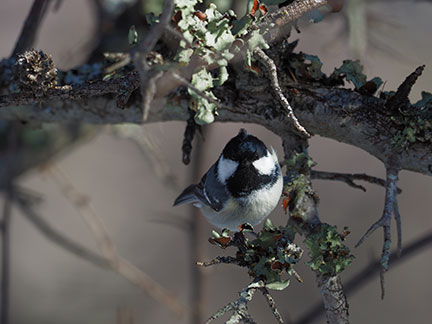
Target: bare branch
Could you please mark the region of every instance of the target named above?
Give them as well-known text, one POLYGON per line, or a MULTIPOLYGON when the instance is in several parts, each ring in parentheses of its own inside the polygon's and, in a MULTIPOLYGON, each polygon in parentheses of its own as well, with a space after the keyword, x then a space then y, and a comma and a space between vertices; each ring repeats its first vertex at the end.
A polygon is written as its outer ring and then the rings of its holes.
POLYGON ((1 251, 2 255, 1 264, 1 270, 0 313, 0 324, 9 324, 9 308, 10 294, 9 290, 10 282, 10 276, 11 230, 10 226, 11 222, 11 210, 12 202, 15 196, 15 191, 13 182, 17 172, 16 167, 18 161, 17 157, 17 153, 19 141, 19 137, 20 125, 15 122, 11 122, 6 125, 7 137, 7 142, 4 159, 5 159, 5 198, 0 226, 1 242, 1 251))
POLYGON ((298 19, 306 13, 314 9, 322 6, 328 3, 326 0, 297 0, 299 1, 294 1, 290 4, 284 7, 279 8, 278 10, 273 13, 266 15, 263 24, 267 24, 274 23, 278 27, 291 23, 298 19))
MULTIPOLYGON (((204 321, 206 316, 205 312, 206 308, 206 295, 205 272, 203 268, 197 266, 197 262, 202 259, 205 254, 205 249, 202 241, 204 226, 204 220, 199 209, 192 205, 189 205, 189 211, 190 209, 188 238, 190 258, 189 266, 190 272, 190 298, 191 312, 190 324, 202 324, 204 321)), ((206 154, 207 146, 199 139, 196 143, 193 159, 189 175, 191 182, 196 181, 201 175, 206 154)), ((209 134, 208 129, 204 129, 205 135, 209 134)))
MULTIPOLYGON (((311 178, 321 180, 330 180, 341 181, 346 183, 350 186, 363 191, 367 191, 364 187, 355 183, 354 180, 360 180, 364 181, 384 187, 386 186, 386 181, 380 178, 379 178, 365 174, 356 174, 342 173, 321 171, 315 170, 311 170, 311 178)), ((399 194, 403 191, 397 187, 397 193, 399 194)))
POLYGON ((398 257, 400 257, 402 253, 402 229, 401 216, 399 210, 398 204, 398 200, 396 199, 395 198, 393 210, 394 216, 396 223, 397 227, 397 247, 398 257))
MULTIPOLYGON (((394 210, 395 202, 397 199, 396 186, 398 178, 398 170, 395 170, 387 166, 387 179, 385 200, 383 213, 382 217, 369 228, 356 245, 356 247, 360 246, 378 227, 383 227, 384 235, 384 241, 381 259, 381 265, 382 265, 380 273, 381 281, 381 296, 383 299, 385 294, 384 283, 384 274, 388 269, 390 253, 391 241, 391 220, 394 210)), ((399 237, 401 237, 399 232, 400 228, 398 229, 399 237)), ((400 215, 398 215, 399 219, 400 222, 400 215)))
POLYGON ((284 322, 277 308, 273 298, 270 294, 268 290, 264 287, 260 289, 260 290, 265 297, 269 306, 272 311, 272 312, 276 319, 279 323, 283 324, 284 322))
POLYGON ((249 313, 247 305, 252 299, 257 289, 264 287, 264 283, 261 281, 257 282, 254 282, 249 285, 243 289, 240 293, 240 297, 236 300, 228 304, 220 309, 211 316, 204 324, 207 324, 233 310, 233 314, 226 323, 229 324, 233 324, 240 323, 241 320, 245 323, 256 324, 252 317, 249 313))
POLYGON ((168 189, 175 191, 177 191, 181 189, 178 182, 177 175, 170 167, 164 158, 161 149, 154 140, 149 132, 146 131, 144 126, 132 124, 122 124, 120 125, 113 125, 110 129, 112 130, 113 134, 121 138, 129 140, 135 144, 149 162, 157 177, 161 179, 164 184, 166 184, 168 189))
POLYGON ((109 268, 108 262, 102 257, 77 243, 60 233, 52 227, 33 209, 28 200, 21 194, 17 193, 17 197, 15 199, 17 205, 21 210, 23 214, 45 237, 66 250, 71 253, 97 266, 105 269, 109 268))
POLYGON ((292 107, 283 93, 279 83, 276 65, 272 59, 266 55, 264 51, 259 48, 254 49, 254 54, 267 69, 273 91, 274 91, 280 103, 285 110, 292 123, 298 132, 307 138, 312 137, 306 130, 299 122, 297 118, 294 114, 292 107))
POLYGON ((132 60, 139 73, 141 84, 140 90, 143 103, 143 121, 147 120, 150 109, 150 105, 156 93, 156 81, 163 75, 163 71, 153 71, 151 74, 147 62, 147 56, 150 51, 152 51, 157 42, 163 34, 165 27, 169 24, 174 8, 174 0, 165 0, 163 12, 160 17, 159 23, 155 24, 147 34, 143 41, 138 44, 131 54, 132 60))
POLYGON ((34 0, 33 4, 24 24, 11 56, 11 57, 18 54, 22 53, 27 50, 31 49, 33 45, 40 25, 47 10, 48 5, 50 1, 48 0, 34 0))
POLYGON ((223 263, 228 264, 233 264, 240 265, 238 260, 237 259, 230 256, 219 256, 214 259, 206 262, 197 262, 197 265, 207 267, 223 263))
POLYGON ((10 186, 10 188, 6 194, 2 213, 2 217, 0 225, 1 243, 1 285, 0 298, 1 296, 0 305, 0 324, 9 324, 9 304, 10 296, 9 292, 10 276, 10 231, 11 209, 11 199, 13 194, 13 190, 10 186))
POLYGON ((117 253, 113 242, 110 237, 102 220, 95 212, 88 198, 77 191, 67 177, 59 168, 54 169, 47 169, 64 196, 73 203, 92 232, 96 239, 103 256, 108 263, 112 270, 123 276, 126 279, 144 290, 153 298, 170 309, 175 314, 180 317, 184 317, 187 313, 187 309, 172 292, 161 286, 148 275, 125 259, 117 253))

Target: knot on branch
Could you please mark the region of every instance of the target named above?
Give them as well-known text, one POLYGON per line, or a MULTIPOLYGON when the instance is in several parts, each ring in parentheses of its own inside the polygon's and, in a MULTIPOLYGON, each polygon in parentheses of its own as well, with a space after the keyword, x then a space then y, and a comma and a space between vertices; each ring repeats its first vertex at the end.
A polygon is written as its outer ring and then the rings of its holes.
POLYGON ((36 97, 43 96, 48 90, 57 87, 57 70, 50 55, 48 55, 41 51, 31 50, 19 55, 13 68, 14 72, 14 78, 21 91, 33 93, 36 97))

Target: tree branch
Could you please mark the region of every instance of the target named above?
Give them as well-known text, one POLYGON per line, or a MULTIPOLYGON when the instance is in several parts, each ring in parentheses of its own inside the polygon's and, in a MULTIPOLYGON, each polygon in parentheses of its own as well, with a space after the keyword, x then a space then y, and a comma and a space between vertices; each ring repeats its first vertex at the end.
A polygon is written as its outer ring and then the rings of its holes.
POLYGON ((148 66, 147 61, 147 56, 150 51, 152 51, 157 42, 162 35, 166 27, 169 23, 171 19, 174 6, 174 0, 165 0, 163 11, 161 15, 159 23, 152 27, 143 41, 138 44, 136 48, 132 51, 131 56, 135 66, 138 70, 141 83, 140 91, 141 93, 143 105, 143 121, 147 120, 150 109, 150 105, 157 91, 156 84, 157 80, 161 78, 164 72, 160 71, 151 71, 148 66))
POLYGON ((13 194, 10 188, 6 193, 5 198, 0 226, 1 244, 1 284, 0 288, 1 290, 0 295, 1 299, 0 304, 0 324, 9 324, 9 302, 10 298, 9 289, 10 280, 9 276, 10 272, 10 231, 11 209, 11 199, 13 194))
MULTIPOLYGON (((352 90, 299 83, 294 84, 287 82, 289 75, 281 75, 279 80, 284 80, 281 85, 285 94, 294 88, 297 94, 291 98, 290 103, 300 123, 312 133, 359 147, 385 163, 393 153, 392 139, 397 129, 386 113, 385 100, 361 94, 352 90)), ((138 88, 140 83, 135 71, 121 78, 104 81, 96 81, 89 85, 70 86, 66 89, 53 89, 48 91, 44 97, 36 98, 31 95, 15 94, 0 96, 0 119, 15 119, 45 122, 71 122, 76 121, 101 124, 130 123, 142 123, 142 111, 139 98, 132 96, 124 109, 119 109, 114 94, 119 94, 125 85, 131 88, 138 88), (13 107, 20 104, 19 108, 13 107)), ((253 75, 254 81, 250 81, 252 76, 242 71, 229 82, 214 91, 224 106, 218 111, 217 121, 246 122, 259 124, 282 136, 291 134, 290 120, 281 112, 274 109, 278 102, 266 86, 268 79, 253 75)), ((188 97, 178 96, 161 97, 154 100, 147 122, 152 122, 188 119, 188 97)), ((400 168, 432 176, 432 147, 426 143, 415 142, 400 152, 400 168)), ((167 82, 165 75, 161 77, 160 82, 167 82)), ((158 89, 164 87, 163 83, 158 83, 158 89)))
POLYGON ((197 265, 207 267, 214 265, 217 265, 222 263, 227 264, 233 264, 240 265, 240 264, 239 260, 230 256, 219 256, 214 259, 210 260, 211 261, 201 262, 202 261, 197 262, 197 265))
POLYGON ((24 24, 19 37, 17 41, 14 49, 11 55, 11 57, 18 54, 30 49, 33 45, 39 29, 39 26, 42 21, 45 14, 47 10, 48 5, 50 1, 48 0, 34 0, 33 4, 24 24))
MULTIPOLYGON (((386 191, 383 214, 382 217, 369 228, 356 245, 356 247, 360 246, 374 231, 380 227, 382 227, 384 232, 384 241, 381 259, 381 271, 380 271, 382 299, 383 299, 385 294, 384 281, 384 273, 388 270, 391 244, 391 219, 394 212, 394 206, 397 205, 397 199, 396 186, 398 178, 398 174, 399 170, 387 167, 387 176, 386 191)), ((398 216, 395 216, 398 221, 398 249, 400 254, 401 244, 401 236, 400 217, 399 212, 397 212, 398 216)))
MULTIPOLYGON (((310 181, 310 170, 306 163, 305 170, 301 170, 305 182, 302 186, 301 193, 291 192, 289 194, 294 196, 294 203, 290 205, 290 214, 289 223, 296 227, 306 238, 314 233, 314 229, 319 227, 322 224, 319 218, 317 208, 317 200, 310 181), (295 195, 301 195, 300 197, 295 195)), ((320 290, 328 322, 332 324, 345 324, 349 323, 348 304, 339 275, 323 273, 318 270, 315 270, 317 284, 320 290)), ((289 160, 297 153, 307 153, 307 141, 303 139, 291 137, 283 137, 284 159, 289 160)), ((287 170, 287 176, 290 177, 291 170, 287 170)), ((289 188, 284 188, 284 190, 289 190, 289 188)))
POLYGON ((66 176, 58 169, 50 169, 48 170, 54 181, 59 187, 62 194, 73 203, 95 237, 100 249, 101 253, 111 269, 122 276, 130 282, 146 291, 148 295, 162 304, 168 307, 173 313, 182 318, 187 315, 187 309, 172 292, 163 287, 155 281, 148 275, 117 253, 114 243, 111 239, 102 220, 95 212, 87 197, 78 192, 73 186, 66 176))
MULTIPOLYGON (((379 178, 365 174, 354 174, 331 172, 321 171, 315 170, 311 170, 311 178, 319 180, 331 180, 345 182, 350 186, 354 188, 359 189, 366 192, 366 188, 362 186, 355 183, 354 180, 360 180, 364 181, 384 187, 386 186, 386 181, 380 178, 379 178)), ((403 191, 397 187, 397 193, 399 194, 403 191)))
MULTIPOLYGON (((373 260, 359 272, 345 283, 344 288, 347 295, 352 295, 360 288, 364 287, 368 281, 374 280, 376 273, 382 268, 381 260, 373 260)), ((432 232, 428 232, 419 238, 407 244, 404 249, 404 253, 399 259, 398 257, 399 251, 392 252, 389 258, 389 264, 392 269, 399 264, 405 261, 410 257, 420 252, 424 249, 432 245, 432 232)), ((296 321, 293 322, 296 324, 307 324, 316 320, 320 315, 324 313, 324 308, 323 303, 317 303, 296 321)))
POLYGON ((254 51, 254 54, 265 67, 267 68, 271 86, 274 92, 278 98, 282 106, 285 110, 289 119, 290 119, 296 130, 301 134, 307 138, 311 137, 307 131, 299 122, 293 111, 291 106, 283 93, 279 83, 278 75, 276 66, 274 62, 271 58, 267 56, 263 50, 257 47, 254 51))
POLYGON ((278 323, 283 324, 284 322, 277 308, 273 298, 270 294, 266 287, 264 287, 260 289, 260 290, 266 299, 267 302, 273 314, 278 322, 278 323))
POLYGON ((249 285, 243 289, 240 293, 240 297, 236 300, 228 304, 220 309, 211 316, 204 324, 207 324, 231 311, 234 313, 226 323, 229 324, 234 324, 242 322, 252 324, 257 324, 249 313, 247 305, 252 299, 256 291, 260 288, 264 287, 264 283, 261 281, 259 282, 254 282, 249 285))
POLYGON ((42 218, 30 205, 27 199, 24 198, 21 194, 17 193, 15 200, 17 205, 21 210, 23 214, 45 237, 69 252, 99 267, 106 269, 108 268, 108 263, 104 258, 75 242, 57 231, 42 218))

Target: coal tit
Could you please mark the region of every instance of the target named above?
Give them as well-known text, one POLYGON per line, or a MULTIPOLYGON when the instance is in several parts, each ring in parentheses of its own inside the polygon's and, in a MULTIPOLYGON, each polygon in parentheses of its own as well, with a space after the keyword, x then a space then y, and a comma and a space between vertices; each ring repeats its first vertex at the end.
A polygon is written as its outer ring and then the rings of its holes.
POLYGON ((225 228, 236 231, 241 224, 248 223, 255 226, 263 221, 276 206, 281 196, 283 184, 282 172, 275 152, 272 147, 270 152, 262 141, 256 137, 248 134, 245 129, 241 129, 239 133, 227 143, 217 161, 202 178, 199 184, 193 184, 186 188, 174 202, 174 206, 191 203, 200 208, 203 214, 210 223, 220 228, 225 228))

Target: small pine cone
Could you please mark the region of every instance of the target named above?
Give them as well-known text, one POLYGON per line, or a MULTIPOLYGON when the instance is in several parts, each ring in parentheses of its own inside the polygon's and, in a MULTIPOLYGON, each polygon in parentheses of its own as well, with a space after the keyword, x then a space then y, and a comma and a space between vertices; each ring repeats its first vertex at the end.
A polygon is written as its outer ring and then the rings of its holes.
POLYGON ((57 70, 51 57, 41 51, 31 50, 19 55, 14 68, 15 81, 19 87, 21 91, 33 92, 35 96, 43 96, 48 90, 57 86, 57 70))

